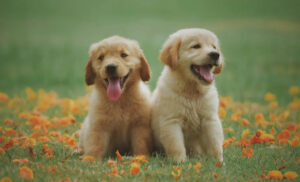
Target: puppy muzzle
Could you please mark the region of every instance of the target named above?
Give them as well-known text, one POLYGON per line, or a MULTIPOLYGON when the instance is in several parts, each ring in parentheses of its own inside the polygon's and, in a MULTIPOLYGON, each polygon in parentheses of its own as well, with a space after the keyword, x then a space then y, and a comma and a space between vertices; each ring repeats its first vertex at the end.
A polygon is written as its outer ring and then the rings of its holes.
POLYGON ((219 60, 220 54, 218 52, 212 51, 214 52, 210 52, 208 55, 210 59, 210 64, 212 64, 214 66, 219 66, 220 64, 220 58, 219 60))

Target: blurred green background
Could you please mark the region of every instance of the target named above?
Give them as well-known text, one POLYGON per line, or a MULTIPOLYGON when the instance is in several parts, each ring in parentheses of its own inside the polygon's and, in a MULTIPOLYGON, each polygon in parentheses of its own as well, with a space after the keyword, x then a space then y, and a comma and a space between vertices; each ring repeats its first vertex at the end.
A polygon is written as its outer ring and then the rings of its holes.
POLYGON ((11 95, 23 91, 25 87, 40 88, 57 91, 62 97, 73 97, 85 94, 84 75, 84 68, 88 58, 88 51, 90 44, 112 35, 119 35, 138 40, 152 69, 152 79, 149 84, 153 91, 163 66, 158 59, 159 50, 168 35, 182 28, 199 27, 210 29, 218 35, 226 61, 226 65, 223 73, 217 77, 217 86, 221 96, 228 95, 239 101, 260 101, 266 92, 270 91, 278 95, 279 102, 286 102, 288 95, 287 91, 290 86, 300 84, 300 62, 299 58, 300 46, 300 0, 228 0, 224 1, 216 0, 204 1, 186 0, 182 1, 176 0, 91 0, 87 1, 71 0, 53 0, 49 1, 31 0, 0 0, 0 90, 11 95))

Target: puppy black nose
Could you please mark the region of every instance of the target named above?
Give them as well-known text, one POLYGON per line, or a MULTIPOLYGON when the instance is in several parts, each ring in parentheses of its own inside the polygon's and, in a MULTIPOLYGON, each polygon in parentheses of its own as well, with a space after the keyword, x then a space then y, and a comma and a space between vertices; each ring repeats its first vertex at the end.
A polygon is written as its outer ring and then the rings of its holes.
POLYGON ((107 74, 112 76, 116 74, 117 66, 113 64, 110 64, 106 66, 106 72, 107 74))
POLYGON ((218 52, 211 52, 207 55, 209 55, 209 57, 215 61, 219 59, 219 55, 220 56, 218 52))

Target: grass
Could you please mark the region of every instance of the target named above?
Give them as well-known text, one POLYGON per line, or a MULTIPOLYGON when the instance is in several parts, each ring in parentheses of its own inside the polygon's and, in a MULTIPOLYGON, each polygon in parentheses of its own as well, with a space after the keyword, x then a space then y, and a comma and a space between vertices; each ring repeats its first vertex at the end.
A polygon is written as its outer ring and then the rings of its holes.
MULTIPOLYGON (((299 125, 299 109, 293 110, 287 105, 294 99, 288 93, 289 87, 300 83, 300 65, 298 54, 300 47, 300 22, 299 1, 295 0, 282 1, 232 0, 221 2, 215 0, 209 1, 174 1, 170 0, 162 1, 154 0, 150 2, 136 0, 124 1, 92 0, 87 3, 79 1, 46 1, 29 0, 12 1, 2 0, 0 8, 0 91, 8 94, 10 100, 0 103, 0 125, 2 129, 0 137, 5 137, 4 143, 0 143, 1 148, 10 137, 4 132, 5 128, 14 128, 17 132, 16 137, 29 136, 34 130, 24 123, 28 120, 19 118, 20 112, 31 112, 41 99, 50 97, 40 92, 40 99, 29 101, 24 91, 27 86, 37 91, 40 87, 47 91, 54 90, 59 96, 59 101, 69 97, 77 104, 76 98, 86 95, 83 70, 88 58, 88 49, 91 44, 104 38, 116 34, 138 40, 151 66, 152 78, 149 84, 153 90, 163 66, 158 59, 159 50, 168 35, 181 28, 190 27, 202 27, 212 30, 218 35, 226 62, 225 70, 217 79, 217 86, 221 96, 233 97, 232 108, 225 108, 227 115, 223 119, 223 128, 232 128, 235 132, 225 132, 225 138, 235 137, 237 143, 243 130, 249 128, 252 136, 259 128, 269 133, 272 126, 277 130, 275 137, 292 122, 299 125), (291 111, 288 120, 280 120, 283 125, 271 125, 266 128, 262 128, 255 124, 255 113, 263 113, 267 120, 270 114, 280 114, 286 110, 291 111), (248 127, 244 127, 238 122, 232 122, 231 114, 236 113, 240 103, 253 112, 242 112, 242 117, 248 119, 252 124, 248 127), (270 109, 267 102, 263 99, 266 92, 273 92, 277 97, 278 107, 270 109), (16 128, 5 123, 5 118, 10 118, 17 124, 16 128), (21 98, 13 100, 14 96, 21 98)), ((73 181, 96 181, 107 180, 140 181, 146 178, 150 181, 170 181, 175 179, 171 176, 172 166, 177 164, 160 156, 151 158, 147 164, 142 164, 141 172, 133 178, 129 173, 130 164, 118 164, 119 170, 124 169, 126 173, 121 178, 105 175, 111 168, 104 163, 99 162, 91 163, 80 161, 77 155, 71 155, 70 145, 51 139, 49 145, 56 153, 50 161, 41 151, 42 143, 38 141, 33 148, 36 153, 35 157, 30 157, 28 150, 18 146, 13 147, 1 155, 0 178, 7 175, 15 181, 20 181, 18 164, 11 162, 17 158, 28 158, 31 162, 27 165, 33 170, 36 181, 52 181, 69 177, 73 181), (48 168, 51 164, 57 166, 59 173, 48 174, 48 168)), ((299 147, 291 147, 287 145, 279 145, 277 139, 275 145, 260 144, 252 146, 254 153, 250 159, 241 157, 242 148, 236 146, 235 143, 225 148, 224 155, 226 165, 222 167, 215 167, 215 161, 205 157, 193 158, 179 166, 183 168, 180 181, 214 181, 213 173, 217 172, 219 181, 229 180, 234 181, 259 180, 262 171, 274 170, 284 166, 283 172, 290 170, 300 173, 299 164, 295 163, 299 158, 299 147), (200 161, 203 167, 199 170, 189 169, 189 163, 193 165, 200 161)), ((49 131, 59 131, 70 136, 77 130, 86 112, 83 108, 81 114, 73 114, 76 122, 65 127, 61 126, 49 131)), ((50 120, 54 117, 61 118, 67 116, 56 102, 54 106, 41 113, 50 120)), ((300 130, 295 131, 288 140, 291 140, 300 130)))

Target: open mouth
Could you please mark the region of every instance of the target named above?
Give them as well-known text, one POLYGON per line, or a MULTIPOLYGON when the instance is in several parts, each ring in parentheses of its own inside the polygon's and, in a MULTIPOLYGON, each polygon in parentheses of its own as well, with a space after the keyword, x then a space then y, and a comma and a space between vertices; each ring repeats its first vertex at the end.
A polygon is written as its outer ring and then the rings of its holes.
POLYGON ((211 70, 213 66, 212 64, 202 65, 198 65, 192 64, 191 67, 190 67, 193 74, 198 77, 199 80, 202 80, 208 83, 214 82, 213 81, 215 77, 215 76, 211 71, 211 70))
POLYGON ((128 74, 123 77, 109 77, 105 79, 105 80, 107 87, 107 95, 110 100, 115 101, 119 99, 122 93, 122 89, 126 81, 129 76, 130 72, 128 74))

